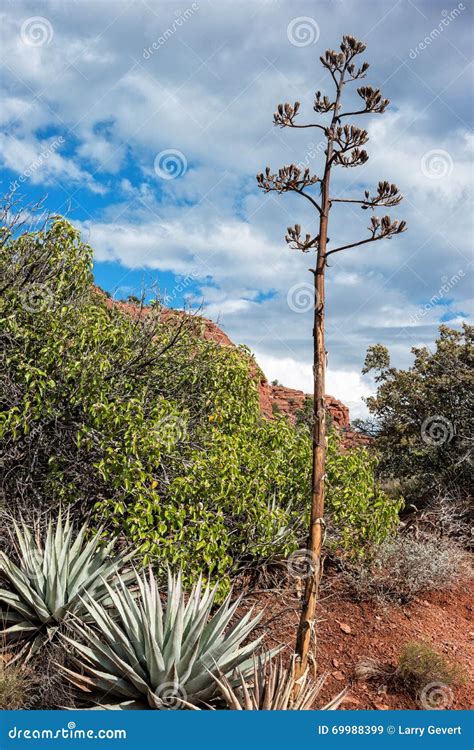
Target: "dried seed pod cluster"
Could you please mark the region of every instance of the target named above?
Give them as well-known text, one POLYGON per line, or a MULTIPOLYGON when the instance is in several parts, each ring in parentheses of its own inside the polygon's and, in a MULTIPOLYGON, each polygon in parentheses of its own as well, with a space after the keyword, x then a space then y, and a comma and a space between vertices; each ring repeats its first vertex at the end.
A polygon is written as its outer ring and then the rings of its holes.
POLYGON ((371 198, 369 191, 367 189, 364 193, 365 200, 362 204, 362 209, 374 208, 376 206, 381 205, 391 207, 398 205, 402 201, 403 197, 399 191, 398 187, 394 184, 387 181, 379 181, 377 189, 377 194, 371 198))
POLYGON ((369 86, 364 86, 357 89, 359 96, 365 101, 365 108, 363 112, 383 113, 389 104, 389 99, 383 98, 379 89, 375 89, 369 86))
POLYGON ((278 103, 277 110, 274 114, 274 125, 282 127, 292 126, 295 117, 298 113, 300 106, 300 102, 295 101, 294 105, 289 104, 288 102, 284 104, 278 103))
POLYGON ((406 222, 404 221, 391 220, 389 216, 380 217, 371 217, 371 225, 368 227, 373 239, 388 238, 396 234, 400 234, 406 230, 406 222))
POLYGON ((286 241, 292 249, 297 249, 303 252, 309 252, 310 249, 317 249, 319 242, 319 235, 315 237, 311 237, 311 235, 307 233, 303 240, 301 236, 301 226, 295 223, 294 227, 287 227, 287 233, 285 237, 286 241))
POLYGON ((302 170, 294 164, 290 164, 279 169, 278 174, 273 174, 267 165, 265 172, 256 175, 258 186, 266 192, 275 191, 280 193, 284 192, 293 191, 300 192, 303 188, 317 183, 321 180, 315 175, 311 175, 309 169, 302 170))

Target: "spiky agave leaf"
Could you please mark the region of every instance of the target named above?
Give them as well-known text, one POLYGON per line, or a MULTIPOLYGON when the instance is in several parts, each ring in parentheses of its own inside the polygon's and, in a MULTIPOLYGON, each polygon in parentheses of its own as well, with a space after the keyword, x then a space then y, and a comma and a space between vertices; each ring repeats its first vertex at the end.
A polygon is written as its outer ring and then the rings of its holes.
MULTIPOLYGON (((19 524, 13 521, 19 564, 14 563, 4 552, 0 551, 0 571, 9 584, 9 589, 0 589, 0 618, 7 627, 0 633, 10 638, 32 638, 38 644, 54 634, 54 629, 69 615, 86 615, 81 597, 86 592, 97 600, 103 600, 107 595, 105 581, 110 580, 116 575, 117 565, 110 557, 114 542, 102 546, 100 529, 92 538, 87 539, 87 524, 83 525, 75 535, 68 514, 64 517, 60 514, 55 525, 49 520, 43 541, 37 527, 34 535, 23 521, 19 524)), ((131 558, 131 554, 121 558, 120 565, 125 564, 131 558)))
MULTIPOLYGON (((241 671, 237 670, 236 679, 231 679, 220 672, 214 678, 219 688, 222 697, 230 710, 306 710, 311 709, 327 677, 323 674, 316 682, 309 680, 307 672, 295 683, 294 674, 294 659, 288 667, 283 666, 280 658, 276 664, 265 656, 254 661, 253 673, 249 676, 244 676, 241 671), (295 697, 294 685, 298 685, 298 690, 295 697)), ((321 709, 323 710, 334 710, 338 708, 346 692, 346 688, 321 709)))
POLYGON ((252 656, 263 636, 243 646, 261 618, 262 613, 253 616, 252 610, 228 629, 240 603, 240 598, 231 604, 231 594, 211 617, 216 591, 207 585, 203 590, 201 578, 193 588, 187 600, 183 590, 181 575, 173 576, 169 573, 166 606, 162 606, 157 583, 150 569, 149 576, 136 574, 138 596, 132 596, 124 581, 119 578, 116 587, 105 585, 115 608, 115 613, 108 612, 104 606, 88 595, 84 599, 84 605, 96 629, 89 627, 75 618, 71 625, 74 638, 64 634, 64 638, 74 649, 73 663, 79 667, 80 672, 64 669, 70 680, 84 691, 95 691, 100 704, 100 694, 124 700, 137 700, 153 708, 180 708, 210 700, 218 688, 212 675, 218 672, 228 676, 238 667, 244 676, 253 668, 252 656))

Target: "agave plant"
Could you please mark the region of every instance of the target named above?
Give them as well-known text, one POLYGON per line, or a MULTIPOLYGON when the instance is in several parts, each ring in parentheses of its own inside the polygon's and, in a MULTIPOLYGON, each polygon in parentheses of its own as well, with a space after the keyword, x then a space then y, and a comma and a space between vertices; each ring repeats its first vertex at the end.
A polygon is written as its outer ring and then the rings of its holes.
POLYGON ((181 573, 173 577, 169 572, 166 607, 162 606, 157 582, 150 570, 149 576, 136 574, 137 596, 133 596, 121 578, 115 587, 106 586, 116 611, 114 616, 88 594, 83 600, 97 631, 75 618, 71 626, 75 638, 63 636, 76 653, 72 658, 81 671, 64 670, 73 684, 85 691, 95 693, 100 704, 101 695, 114 696, 121 700, 114 708, 146 707, 161 709, 192 707, 211 699, 218 689, 212 674, 230 675, 238 666, 243 675, 247 675, 253 667, 252 655, 263 637, 243 645, 261 619, 262 613, 254 616, 249 612, 229 629, 228 625, 236 613, 240 599, 231 604, 230 595, 210 618, 216 592, 207 585, 203 590, 201 578, 186 599, 182 586, 181 573))
MULTIPOLYGON (((306 672, 296 683, 294 677, 294 659, 288 667, 283 666, 280 658, 276 664, 270 659, 264 657, 254 661, 254 667, 250 680, 242 674, 241 670, 237 670, 237 680, 229 678, 220 672, 214 678, 229 709, 236 710, 306 710, 311 709, 327 677, 323 675, 315 682, 309 680, 306 672)), ((346 688, 321 709, 323 710, 333 710, 337 709, 346 693, 346 688)))
MULTIPOLYGON (((38 528, 32 533, 23 521, 18 525, 14 520, 15 544, 19 559, 19 565, 15 564, 4 552, 0 551, 0 572, 10 585, 10 590, 0 588, 0 621, 9 626, 0 632, 3 636, 32 640, 31 647, 35 651, 44 640, 52 638, 60 623, 69 615, 82 616, 86 614, 81 596, 87 593, 99 601, 107 595, 106 580, 112 580, 117 570, 117 565, 110 557, 114 542, 102 546, 100 530, 90 539, 86 538, 87 524, 75 534, 68 515, 64 518, 59 514, 55 529, 50 519, 43 542, 38 528)), ((121 557, 121 564, 125 563, 131 556, 121 557)))

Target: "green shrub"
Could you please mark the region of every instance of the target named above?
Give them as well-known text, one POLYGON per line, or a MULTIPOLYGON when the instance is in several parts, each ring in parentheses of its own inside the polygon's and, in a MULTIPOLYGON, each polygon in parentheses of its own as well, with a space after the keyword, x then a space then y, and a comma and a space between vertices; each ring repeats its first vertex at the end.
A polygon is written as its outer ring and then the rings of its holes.
MULTIPOLYGON (((260 415, 258 386, 261 374, 247 349, 223 346, 202 336, 202 321, 188 314, 164 312, 159 302, 146 309, 115 304, 92 286, 92 250, 82 243, 78 232, 64 219, 55 219, 40 231, 6 234, 0 268, 6 283, 0 309, 6 356, 2 364, 3 406, 0 429, 5 468, 4 501, 15 514, 70 505, 79 516, 91 512, 97 527, 104 526, 106 535, 124 534, 138 549, 143 561, 182 567, 186 583, 195 581, 200 573, 220 581, 220 596, 228 590, 230 577, 244 561, 289 553, 303 543, 307 532, 312 442, 305 419, 294 428, 282 415, 269 422, 260 415)), ((332 536, 345 554, 356 555, 369 544, 377 543, 395 526, 398 507, 374 486, 375 458, 365 451, 340 453, 335 433, 329 437, 327 506, 332 536)))
POLYGON ((377 387, 376 395, 367 399, 368 408, 375 419, 375 430, 379 447, 382 452, 381 473, 384 477, 400 482, 404 495, 417 504, 427 496, 431 502, 434 495, 447 493, 462 498, 470 495, 473 482, 472 445, 473 408, 472 397, 474 354, 474 327, 464 324, 461 330, 452 329, 445 325, 440 326, 436 347, 431 351, 425 347, 413 347, 414 363, 404 371, 391 366, 388 350, 380 345, 372 346, 367 353, 364 372, 374 370, 377 387))
POLYGON ((341 452, 338 439, 333 435, 328 444, 327 471, 327 503, 329 522, 329 543, 336 549, 340 548, 350 558, 363 556, 379 545, 396 530, 399 520, 399 512, 403 505, 403 499, 392 499, 380 488, 375 477, 379 458, 376 454, 365 448, 357 448, 347 451, 341 452))
POLYGON ((395 673, 398 680, 416 694, 420 690, 433 683, 439 683, 446 686, 450 686, 465 681, 464 670, 457 664, 451 662, 445 657, 426 644, 418 642, 409 642, 401 651, 395 673))

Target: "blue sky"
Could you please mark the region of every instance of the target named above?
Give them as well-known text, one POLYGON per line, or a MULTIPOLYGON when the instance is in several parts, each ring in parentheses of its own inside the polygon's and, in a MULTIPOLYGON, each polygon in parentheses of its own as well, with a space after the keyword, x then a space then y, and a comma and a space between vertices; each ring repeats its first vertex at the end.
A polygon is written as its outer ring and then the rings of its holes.
MULTIPOLYGON (((363 0, 271 1, 215 0, 177 3, 153 0, 47 0, 43 1, 4 0, 2 7, 2 96, 0 152, 4 193, 12 183, 29 199, 47 195, 46 204, 54 213, 66 213, 95 249, 95 274, 98 284, 119 297, 158 290, 170 305, 196 307, 219 324, 236 343, 245 343, 254 351, 267 376, 294 387, 311 388, 311 311, 307 305, 310 259, 286 248, 285 227, 296 222, 312 233, 317 219, 297 196, 263 195, 256 187, 255 174, 262 169, 300 161, 317 174, 323 157, 316 130, 282 131, 271 124, 277 103, 301 101, 301 122, 315 121, 312 106, 315 90, 331 95, 331 81, 318 62, 326 47, 336 48, 343 33, 352 33, 369 45, 363 58, 371 64, 365 83, 379 87, 392 102, 386 114, 356 120, 369 131, 369 162, 357 170, 338 170, 332 186, 337 194, 355 198, 382 179, 396 182, 406 199, 390 214, 408 221, 409 231, 398 238, 337 254, 328 273, 328 391, 347 402, 355 415, 363 412, 362 397, 374 390, 371 378, 360 374, 367 346, 380 341, 390 347, 395 365, 409 365, 411 345, 432 345, 440 321, 456 326, 472 312, 472 4, 416 0, 381 2, 363 0)), ((329 232, 333 245, 367 237, 367 214, 352 205, 333 210, 329 232)))

